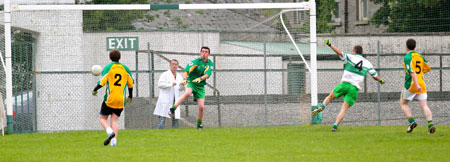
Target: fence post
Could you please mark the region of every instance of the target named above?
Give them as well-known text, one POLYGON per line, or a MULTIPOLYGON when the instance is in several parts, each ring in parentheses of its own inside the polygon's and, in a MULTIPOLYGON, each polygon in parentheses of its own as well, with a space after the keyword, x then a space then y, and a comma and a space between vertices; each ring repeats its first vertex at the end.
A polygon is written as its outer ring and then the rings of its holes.
POLYGON ((439 76, 440 80, 440 92, 442 92, 442 67, 443 69, 442 60, 442 54, 439 55, 440 63, 440 68, 439 72, 440 78, 439 76))
POLYGON ((135 82, 136 84, 135 88, 136 90, 136 97, 139 97, 139 75, 138 70, 139 72, 138 56, 138 52, 136 49, 135 54, 135 62, 136 78, 135 82))
MULTIPOLYGON (((218 117, 219 127, 221 127, 222 126, 221 115, 220 100, 220 92, 217 91, 217 97, 218 111, 218 117)), ((216 89, 214 86, 214 91, 216 91, 216 89)))
POLYGON ((267 69, 266 58, 267 60, 266 53, 267 55, 266 50, 266 42, 264 42, 264 124, 266 127, 268 123, 266 122, 268 121, 267 116, 267 110, 268 112, 267 105, 267 69))
POLYGON ((149 109, 150 113, 150 128, 153 128, 153 113, 151 111, 153 107, 153 80, 152 63, 153 57, 152 53, 150 49, 150 44, 148 41, 147 46, 148 61, 149 77, 149 101, 150 105, 149 109))
MULTIPOLYGON (((378 90, 377 91, 377 98, 378 106, 377 104, 378 110, 378 125, 381 125, 381 106, 380 108, 381 104, 381 86, 379 82, 377 85, 378 90)), ((380 61, 380 41, 377 41, 377 66, 379 70, 378 71, 378 72, 379 77, 381 72, 380 61)))
MULTIPOLYGON (((217 87, 216 84, 216 72, 214 69, 213 74, 213 87, 216 88, 217 87)), ((217 64, 216 63, 216 56, 213 56, 213 63, 217 64)), ((216 96, 216 90, 214 90, 213 96, 216 96)))

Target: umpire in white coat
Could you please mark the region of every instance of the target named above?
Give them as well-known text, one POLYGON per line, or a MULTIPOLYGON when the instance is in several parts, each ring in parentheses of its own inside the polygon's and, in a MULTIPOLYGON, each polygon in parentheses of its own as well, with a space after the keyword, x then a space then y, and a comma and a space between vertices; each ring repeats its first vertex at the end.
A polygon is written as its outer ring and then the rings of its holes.
MULTIPOLYGON (((171 118, 169 115, 169 108, 172 107, 176 100, 178 100, 181 91, 184 91, 184 85, 181 83, 183 79, 182 75, 176 72, 178 67, 179 63, 175 58, 170 61, 170 69, 162 74, 158 82, 158 87, 160 91, 154 114, 158 116, 158 129, 165 129, 165 118, 171 118)), ((175 110, 175 119, 172 119, 172 128, 178 128, 179 126, 180 113, 180 109, 175 110)))

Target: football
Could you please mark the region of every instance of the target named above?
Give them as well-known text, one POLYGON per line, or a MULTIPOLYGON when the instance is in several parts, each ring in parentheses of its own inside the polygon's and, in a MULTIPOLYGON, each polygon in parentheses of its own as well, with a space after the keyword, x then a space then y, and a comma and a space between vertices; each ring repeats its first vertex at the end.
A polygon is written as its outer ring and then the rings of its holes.
POLYGON ((91 74, 95 76, 97 76, 101 74, 102 72, 102 67, 99 65, 93 65, 91 69, 91 74))

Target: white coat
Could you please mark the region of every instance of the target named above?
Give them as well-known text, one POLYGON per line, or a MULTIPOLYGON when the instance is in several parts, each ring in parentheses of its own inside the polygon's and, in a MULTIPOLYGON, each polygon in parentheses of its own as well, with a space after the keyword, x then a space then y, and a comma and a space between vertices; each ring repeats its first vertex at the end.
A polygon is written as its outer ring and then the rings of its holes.
MULTIPOLYGON (((183 78, 181 74, 177 73, 176 74, 176 79, 174 78, 173 73, 169 70, 161 74, 159 81, 158 82, 158 87, 160 91, 158 99, 154 113, 154 115, 170 118, 169 114, 170 110, 170 109, 174 104, 174 98, 176 102, 177 101, 182 93, 180 92, 184 91, 184 86, 180 84, 182 82, 183 78), (173 82, 177 82, 175 86, 173 86, 173 82)), ((179 106, 175 111, 175 119, 180 119, 180 104, 179 106)))

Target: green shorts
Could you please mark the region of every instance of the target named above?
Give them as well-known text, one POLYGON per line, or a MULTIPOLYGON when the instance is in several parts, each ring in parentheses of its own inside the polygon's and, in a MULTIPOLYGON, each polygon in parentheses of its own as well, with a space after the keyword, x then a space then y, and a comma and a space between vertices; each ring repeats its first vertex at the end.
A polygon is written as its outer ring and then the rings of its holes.
POLYGON ((358 94, 358 88, 350 83, 344 82, 343 82, 336 86, 336 87, 333 91, 336 98, 338 98, 343 95, 344 97, 343 96, 344 101, 345 101, 351 106, 354 104, 357 98, 358 94))
POLYGON ((193 83, 189 82, 187 86, 187 87, 192 88, 192 92, 194 97, 194 101, 195 101, 200 98, 201 100, 201 98, 205 98, 205 90, 204 85, 200 86, 193 83))

